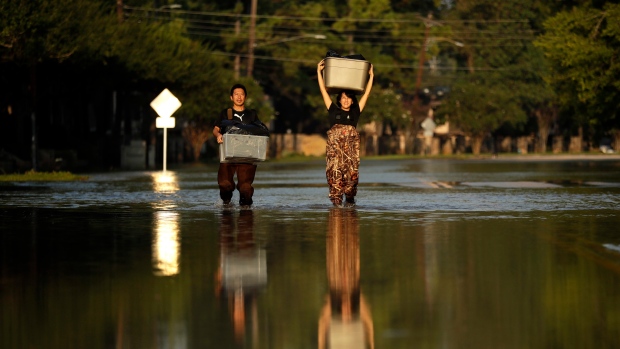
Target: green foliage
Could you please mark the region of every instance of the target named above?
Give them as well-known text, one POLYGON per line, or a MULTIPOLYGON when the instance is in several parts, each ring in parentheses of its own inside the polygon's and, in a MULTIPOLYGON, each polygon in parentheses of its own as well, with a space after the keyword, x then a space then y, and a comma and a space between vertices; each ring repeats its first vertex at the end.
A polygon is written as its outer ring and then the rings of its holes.
POLYGON ((536 40, 536 45, 542 48, 550 64, 551 70, 545 77, 546 81, 554 87, 563 106, 580 112, 576 119, 593 118, 612 119, 618 114, 620 95, 620 84, 617 79, 620 74, 620 63, 618 59, 620 52, 620 5, 608 4, 601 10, 589 7, 581 7, 559 13, 545 22, 546 32, 536 40))
MULTIPOLYGON (((389 22, 390 18, 398 19, 402 17, 391 10, 389 1, 379 0, 357 0, 346 2, 325 1, 311 2, 284 2, 275 10, 274 17, 259 21, 257 25, 257 43, 256 54, 260 57, 272 57, 276 59, 263 61, 259 57, 255 69, 255 76, 265 88, 267 93, 274 96, 274 102, 281 107, 279 119, 294 129, 299 130, 299 125, 308 125, 309 120, 319 121, 322 125, 327 126, 325 109, 319 93, 316 78, 316 65, 325 55, 328 50, 333 50, 342 55, 354 53, 362 54, 365 58, 375 65, 375 85, 362 120, 394 120, 398 123, 404 113, 405 104, 403 102, 401 86, 411 84, 412 79, 400 70, 393 54, 393 46, 385 46, 380 43, 391 37, 399 22, 389 22), (296 17, 309 18, 325 18, 324 21, 305 20, 300 22, 296 17), (312 38, 314 34, 325 35, 326 39, 322 40, 312 38), (380 17, 384 21, 375 21, 380 17)), ((409 51, 402 50, 409 58, 414 59, 409 51)), ((403 13, 402 18, 408 17, 403 13)))
POLYGON ((391 0, 390 2, 392 7, 396 12, 400 12, 419 13, 424 15, 438 11, 441 8, 444 1, 440 0, 426 0, 422 1, 418 0, 391 0))
POLYGON ((456 82, 450 94, 450 98, 441 108, 440 116, 453 122, 456 127, 468 134, 482 136, 499 128, 504 124, 515 125, 525 122, 527 117, 512 89, 499 81, 471 78, 456 82))
POLYGON ((61 0, 54 1, 38 0, 29 1, 3 1, 0 5, 0 61, 6 61, 28 63, 51 59, 62 61, 68 58, 88 44, 97 35, 105 21, 104 9, 100 1, 83 1, 61 0))
POLYGON ((546 67, 540 51, 532 45, 533 33, 542 9, 537 1, 515 2, 499 2, 483 0, 471 0, 457 3, 453 16, 477 20, 477 22, 460 22, 451 29, 463 35, 460 39, 464 42, 463 57, 469 71, 454 84, 447 100, 439 109, 439 117, 447 118, 466 133, 479 136, 495 131, 504 125, 522 129, 528 118, 528 113, 546 104, 554 98, 553 92, 543 83, 541 74, 545 72, 546 67))
POLYGON ((80 181, 87 180, 88 176, 77 175, 72 173, 63 171, 57 172, 45 172, 29 171, 22 174, 0 174, 0 182, 44 182, 67 181, 80 181))
POLYGON ((121 65, 135 76, 145 80, 156 81, 161 85, 167 85, 183 104, 174 116, 197 122, 210 123, 217 115, 227 99, 231 74, 223 69, 223 63, 218 56, 210 54, 209 48, 188 38, 185 34, 185 29, 182 22, 126 22, 119 26, 115 33, 119 38, 113 42, 110 51, 106 53, 106 58, 121 65))
POLYGON ((112 70, 116 72, 114 85, 140 89, 146 95, 156 95, 166 86, 184 103, 175 116, 195 124, 209 125, 222 109, 230 105, 229 87, 236 82, 243 82, 249 89, 248 107, 258 109, 261 119, 266 122, 274 117, 296 131, 316 129, 326 125, 325 112, 316 81, 316 64, 330 48, 344 55, 358 52, 375 65, 375 84, 361 122, 379 121, 406 128, 410 123, 409 102, 417 85, 418 62, 422 53, 427 57, 422 72, 422 86, 450 86, 452 92, 438 111, 438 117, 448 118, 467 132, 478 134, 492 132, 505 125, 523 131, 529 116, 544 106, 560 104, 577 115, 576 120, 601 128, 617 125, 619 104, 620 5, 584 0, 565 2, 466 0, 460 1, 358 0, 280 1, 259 3, 252 77, 238 78, 248 63, 248 47, 250 27, 248 1, 227 2, 190 0, 169 1, 125 0, 124 5, 148 9, 119 23, 114 2, 103 0, 33 0, 0 2, 0 62, 32 64, 52 61, 112 70), (158 7, 174 3, 182 5, 183 13, 157 12, 158 7), (431 67, 430 60, 441 62, 439 70, 431 67), (241 63, 237 72, 233 68, 234 56, 241 63), (569 9, 551 17, 558 9, 569 9), (433 14, 433 22, 426 19, 428 14, 433 14), (532 44, 543 28, 545 32, 532 44), (205 15, 211 11, 219 16, 205 15))
POLYGON ((80 64, 114 68, 124 73, 119 78, 128 81, 152 82, 150 93, 159 93, 163 87, 168 87, 182 100, 183 106, 176 115, 182 118, 209 123, 223 103, 230 103, 227 92, 232 76, 223 68, 224 64, 221 58, 210 53, 210 48, 187 37, 184 21, 127 20, 120 24, 109 2, 107 8, 100 2, 63 0, 53 1, 37 0, 33 1, 13 1, 0 4, 2 30, 0 38, 0 52, 4 61, 32 63, 49 60, 64 61, 80 64))
POLYGON ((394 126, 404 128, 408 126, 411 115, 410 111, 406 110, 403 103, 403 96, 392 88, 381 88, 381 86, 375 86, 372 91, 365 108, 361 116, 360 124, 368 123, 373 121, 382 122, 387 122, 394 126))

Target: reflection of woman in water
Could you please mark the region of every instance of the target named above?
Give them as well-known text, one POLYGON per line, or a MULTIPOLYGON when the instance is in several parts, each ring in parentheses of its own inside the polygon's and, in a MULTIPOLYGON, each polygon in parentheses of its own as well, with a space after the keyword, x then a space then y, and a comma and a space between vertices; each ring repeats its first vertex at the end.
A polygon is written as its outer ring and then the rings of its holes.
MULTIPOLYGON (((216 292, 228 299, 228 307, 232 316, 235 338, 240 342, 244 339, 247 318, 246 313, 251 311, 253 320, 257 318, 256 313, 257 309, 256 298, 259 291, 265 286, 267 281, 266 266, 266 255, 263 250, 258 247, 253 237, 253 210, 240 210, 235 228, 234 211, 223 211, 219 230, 221 247, 220 267, 216 276, 216 292)), ((254 332, 254 336, 259 335, 254 332)))
POLYGON ((354 210, 347 210, 331 209, 329 217, 329 229, 327 237, 327 273, 329 288, 329 294, 323 307, 319 321, 318 345, 319 349, 328 348, 374 348, 374 333, 372 320, 368 306, 360 289, 360 264, 359 231, 358 218, 354 210))

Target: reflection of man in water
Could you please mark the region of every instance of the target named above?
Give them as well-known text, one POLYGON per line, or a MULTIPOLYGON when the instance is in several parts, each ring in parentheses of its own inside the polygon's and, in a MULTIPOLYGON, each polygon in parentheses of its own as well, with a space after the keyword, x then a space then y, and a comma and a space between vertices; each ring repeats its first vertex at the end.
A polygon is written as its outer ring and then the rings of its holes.
POLYGON ((360 288, 360 269, 359 228, 356 210, 344 210, 335 208, 329 214, 329 228, 327 238, 327 273, 329 288, 329 293, 319 319, 318 347, 321 349, 326 348, 374 348, 374 331, 370 311, 360 288))
MULTIPOLYGON (((228 307, 232 317, 235 337, 239 342, 244 338, 246 325, 246 314, 249 310, 253 314, 252 318, 257 319, 256 313, 257 309, 256 300, 257 294, 267 284, 266 261, 265 251, 257 246, 253 234, 253 210, 241 210, 238 214, 237 224, 235 228, 234 211, 223 211, 219 232, 221 248, 220 259, 220 266, 216 278, 217 292, 228 299, 228 307)), ((259 335, 254 332, 254 336, 259 335)))

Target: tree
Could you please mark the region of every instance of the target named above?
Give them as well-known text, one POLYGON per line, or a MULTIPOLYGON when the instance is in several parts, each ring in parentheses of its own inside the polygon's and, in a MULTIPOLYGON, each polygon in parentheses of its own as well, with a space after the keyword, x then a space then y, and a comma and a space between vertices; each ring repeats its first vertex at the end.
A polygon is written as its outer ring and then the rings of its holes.
POLYGON ((211 125, 227 96, 226 90, 231 74, 222 69, 223 63, 219 57, 209 53, 209 48, 185 36, 185 27, 182 22, 136 21, 125 21, 114 33, 120 38, 112 42, 110 49, 106 54, 108 60, 115 61, 140 79, 153 82, 150 93, 154 96, 166 85, 184 104, 175 114, 183 126, 183 133, 195 162, 197 161, 203 144, 208 138, 211 125))
MULTIPOLYGON (((278 112, 276 124, 278 130, 292 129, 296 132, 321 132, 327 125, 325 112, 315 97, 320 97, 316 81, 316 63, 331 49, 343 54, 361 53, 374 64, 377 73, 373 95, 383 95, 380 99, 372 99, 369 107, 377 106, 378 110, 399 108, 397 112, 365 114, 372 121, 378 117, 394 125, 401 125, 406 106, 405 102, 413 84, 411 77, 414 64, 402 64, 403 60, 413 61, 423 42, 419 34, 423 24, 418 15, 409 13, 395 13, 387 0, 359 0, 344 2, 324 1, 283 1, 276 3, 260 3, 255 33, 254 61, 253 78, 257 80, 271 98, 278 112), (324 35, 323 40, 313 38, 316 34, 324 35), (416 49, 412 51, 412 44, 416 49)), ((226 55, 241 58, 228 60, 227 67, 232 70, 246 59, 250 25, 250 17, 244 9, 248 4, 247 0, 227 5, 225 11, 215 14, 184 16, 190 28, 189 33, 193 39, 208 42, 226 55)), ((410 2, 404 8, 415 7, 410 2)), ((433 1, 427 1, 425 6, 429 6, 433 1)))
POLYGON ((569 11, 564 11, 547 20, 544 24, 546 32, 536 40, 536 45, 542 48, 551 69, 545 76, 546 81, 554 88, 564 110, 570 110, 573 114, 572 118, 577 125, 590 125, 596 128, 599 134, 607 130, 612 130, 616 140, 620 139, 620 117, 618 113, 620 109, 620 84, 617 78, 620 74, 620 63, 617 59, 620 55, 620 4, 606 4, 601 10, 588 6, 577 7, 569 11))
MULTIPOLYGON (((276 58, 256 65, 255 76, 273 97, 277 108, 280 112, 278 123, 282 129, 291 129, 297 132, 312 132, 323 131, 327 126, 326 115, 316 81, 316 65, 326 54, 328 50, 333 50, 344 56, 353 53, 361 54, 375 65, 395 66, 389 51, 392 47, 382 45, 382 41, 392 35, 393 24, 387 20, 396 16, 390 7, 388 1, 381 0, 338 2, 331 1, 309 2, 285 2, 273 13, 274 17, 259 21, 257 28, 257 56, 276 58), (313 39, 311 35, 304 39, 307 34, 320 34, 325 36, 324 40, 313 39), (386 21, 374 21, 383 17, 386 21)), ((379 118, 381 122, 393 118, 397 124, 404 114, 402 93, 398 91, 400 81, 406 81, 396 68, 374 68, 377 73, 369 107, 390 110, 396 108, 400 110, 388 113, 363 114, 369 121, 379 118), (381 94, 384 98, 373 98, 381 94)))
POLYGON ((51 61, 62 62, 75 55, 78 51, 87 46, 89 39, 97 35, 97 26, 105 23, 102 4, 96 1, 82 1, 60 0, 56 1, 35 0, 31 1, 9 1, 0 3, 0 63, 9 62, 18 66, 27 66, 29 76, 23 80, 29 81, 29 110, 32 133, 31 142, 32 169, 37 170, 38 137, 36 124, 37 98, 38 83, 37 78, 37 66, 43 63, 51 61))
POLYGON ((30 1, 5 1, 0 4, 0 59, 5 62, 18 62, 24 64, 35 64, 47 60, 64 61, 88 44, 90 39, 98 35, 101 26, 106 26, 105 9, 100 1, 84 1, 62 0, 52 1, 38 0, 30 1))
MULTIPOLYGON (((458 1, 453 11, 449 17, 451 20, 462 19, 454 24, 452 29, 464 44, 460 60, 466 71, 454 85, 445 103, 440 107, 439 115, 450 119, 459 128, 473 138, 472 150, 475 154, 479 153, 483 138, 499 129, 504 124, 521 130, 529 115, 536 115, 538 109, 546 107, 553 98, 551 91, 545 87, 540 74, 540 69, 544 69, 540 53, 532 44, 534 28, 541 5, 535 1, 524 2, 520 1, 499 2, 483 0, 458 1)), ((541 142, 546 142, 548 131, 542 126, 541 142)))
MULTIPOLYGON (((229 104, 228 89, 234 82, 231 72, 224 69, 226 63, 223 57, 211 54, 212 45, 205 45, 188 37, 184 21, 171 21, 169 16, 160 18, 147 10, 120 23, 108 1, 66 0, 53 1, 37 0, 31 2, 15 1, 0 3, 2 30, 0 34, 0 54, 3 62, 27 65, 35 73, 37 65, 50 61, 77 66, 96 66, 103 71, 116 72, 113 76, 111 86, 115 89, 130 88, 153 98, 165 87, 170 88, 183 101, 183 106, 176 114, 181 124, 189 129, 186 134, 195 160, 221 107, 229 104)), ((262 102, 262 91, 255 91, 255 98, 262 102)), ((269 118, 271 114, 267 107, 265 112, 269 118)), ((262 108, 261 103, 255 102, 256 107, 262 108)), ((30 88, 34 95, 36 88, 30 88)), ((33 148, 33 159, 36 152, 33 148)), ((32 85, 36 86, 34 78, 32 85)))

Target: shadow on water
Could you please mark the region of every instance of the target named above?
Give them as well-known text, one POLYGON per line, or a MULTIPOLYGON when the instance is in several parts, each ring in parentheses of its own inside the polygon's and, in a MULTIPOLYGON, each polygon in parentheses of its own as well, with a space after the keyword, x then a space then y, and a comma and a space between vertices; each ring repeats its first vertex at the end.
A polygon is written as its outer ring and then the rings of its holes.
POLYGON ((48 183, 23 190, 0 190, 0 348, 9 348, 383 348, 440 347, 459 348, 611 348, 620 345, 620 241, 617 230, 620 225, 620 170, 617 162, 535 164, 425 161, 364 161, 357 207, 344 209, 329 207, 322 164, 260 166, 254 209, 223 208, 219 202, 214 169, 160 173, 142 172, 95 175, 86 183, 48 183))

